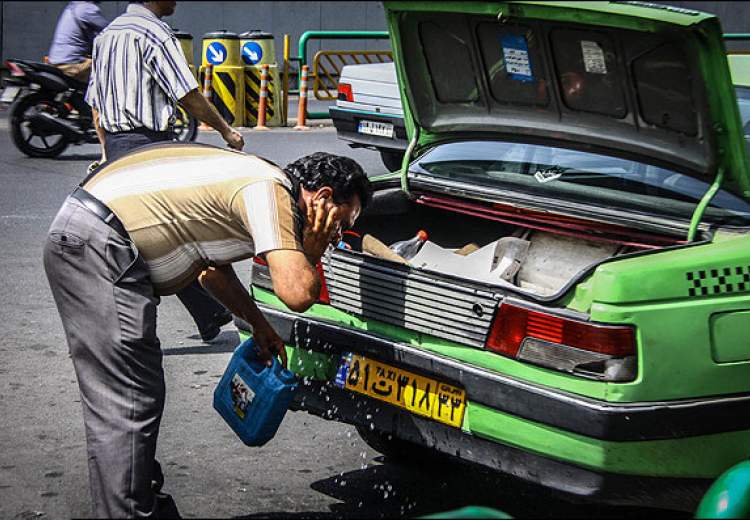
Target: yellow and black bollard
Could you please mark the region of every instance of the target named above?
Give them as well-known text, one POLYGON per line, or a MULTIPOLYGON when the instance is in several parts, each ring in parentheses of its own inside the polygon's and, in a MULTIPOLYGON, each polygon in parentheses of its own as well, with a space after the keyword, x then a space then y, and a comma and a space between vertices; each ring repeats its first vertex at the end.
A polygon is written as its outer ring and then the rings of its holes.
POLYGON ((239 39, 238 34, 227 31, 216 31, 204 35, 202 49, 201 81, 205 73, 206 66, 210 64, 213 66, 211 86, 212 90, 211 101, 225 120, 231 125, 240 126, 244 125, 244 109, 243 102, 245 95, 243 68, 240 56, 239 39))
POLYGON ((173 32, 180 44, 183 53, 190 69, 194 77, 196 76, 196 72, 194 62, 193 36, 189 33, 175 29, 173 32))
POLYGON ((257 30, 245 32, 240 35, 240 50, 242 59, 245 66, 244 72, 245 84, 245 101, 244 106, 246 126, 255 126, 258 121, 258 110, 261 97, 261 77, 263 64, 268 66, 268 93, 266 103, 266 123, 270 126, 282 126, 281 95, 281 85, 280 72, 276 60, 274 40, 273 35, 257 30))

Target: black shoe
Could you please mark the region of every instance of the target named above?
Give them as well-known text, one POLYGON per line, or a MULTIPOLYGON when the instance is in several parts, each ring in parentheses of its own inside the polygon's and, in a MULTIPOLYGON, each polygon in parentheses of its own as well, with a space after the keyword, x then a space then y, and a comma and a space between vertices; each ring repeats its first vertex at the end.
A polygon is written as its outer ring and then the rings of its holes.
POLYGON ((212 322, 208 327, 199 331, 201 338, 205 343, 216 338, 219 334, 222 326, 231 322, 233 318, 232 314, 228 309, 225 312, 214 315, 212 322))
POLYGON ((156 504, 155 517, 158 519, 180 519, 182 518, 171 495, 164 493, 156 493, 155 496, 156 504))

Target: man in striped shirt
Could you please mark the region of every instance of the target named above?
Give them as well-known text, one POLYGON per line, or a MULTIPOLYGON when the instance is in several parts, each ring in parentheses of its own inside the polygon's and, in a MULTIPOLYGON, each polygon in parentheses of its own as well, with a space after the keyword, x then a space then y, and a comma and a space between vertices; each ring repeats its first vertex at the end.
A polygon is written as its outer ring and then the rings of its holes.
POLYGON ((90 484, 95 517, 129 517, 177 513, 161 508, 174 502, 151 484, 159 480, 155 452, 165 395, 162 354, 156 332, 156 307, 161 296, 172 294, 198 276, 204 286, 236 315, 250 324, 262 358, 270 364, 271 356, 278 354, 286 366, 284 345, 236 276, 230 263, 255 256, 265 256, 276 295, 293 311, 303 312, 318 299, 321 283, 315 266, 329 245, 338 242, 342 229, 352 226, 371 196, 370 183, 359 165, 350 159, 320 152, 303 158, 282 169, 258 157, 207 145, 174 143, 148 146, 106 165, 67 199, 52 223, 44 250, 45 269, 65 331, 82 398, 89 459, 90 484))
MULTIPOLYGON (((86 97, 87 102, 92 106, 97 132, 104 149, 103 157, 111 161, 142 145, 171 139, 169 127, 177 101, 197 118, 206 122, 219 131, 231 148, 242 149, 244 144, 242 136, 224 121, 213 106, 199 93, 197 82, 189 68, 180 46, 170 28, 161 18, 174 13, 176 1, 150 1, 146 2, 131 2, 125 13, 113 20, 94 41, 92 74, 86 97)), ((219 334, 220 326, 230 321, 231 317, 227 310, 206 294, 196 280, 178 292, 177 296, 192 316, 203 339, 208 342, 219 334)))

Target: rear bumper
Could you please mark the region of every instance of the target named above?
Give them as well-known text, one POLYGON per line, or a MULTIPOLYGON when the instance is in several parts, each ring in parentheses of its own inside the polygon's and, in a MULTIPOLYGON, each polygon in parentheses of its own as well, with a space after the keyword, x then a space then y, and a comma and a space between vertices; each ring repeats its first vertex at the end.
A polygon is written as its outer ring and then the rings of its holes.
POLYGON ((329 111, 339 138, 365 146, 396 151, 405 151, 408 145, 406 131, 403 118, 366 112, 330 107, 329 111), (360 120, 364 120, 394 124, 394 139, 358 133, 358 125, 360 120))
MULTIPOLYGON (((543 426, 578 435, 593 447, 608 443, 618 446, 653 440, 670 440, 676 442, 684 438, 748 429, 750 396, 658 403, 611 404, 538 386, 473 367, 403 344, 321 320, 286 312, 260 304, 261 309, 285 342, 293 348, 303 344, 305 350, 333 354, 350 351, 358 352, 413 371, 422 372, 465 388, 468 401, 509 416, 522 418, 543 426)), ((342 390, 324 381, 308 381, 301 389, 294 407, 325 418, 377 429, 399 438, 561 491, 613 504, 642 504, 680 509, 692 510, 711 480, 706 478, 655 477, 607 471, 607 457, 603 458, 601 467, 591 468, 565 461, 563 456, 536 453, 481 436, 471 428, 461 430, 410 414, 388 404, 342 390)), ((248 330, 249 326, 243 322, 235 322, 241 330, 248 330)))

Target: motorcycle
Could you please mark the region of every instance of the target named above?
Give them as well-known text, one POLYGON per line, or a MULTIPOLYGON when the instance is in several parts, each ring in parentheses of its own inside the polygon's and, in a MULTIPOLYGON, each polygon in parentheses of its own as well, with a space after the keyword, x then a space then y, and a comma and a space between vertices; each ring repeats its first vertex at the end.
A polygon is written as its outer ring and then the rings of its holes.
MULTIPOLYGON (((97 144, 98 140, 94 127, 91 108, 85 101, 84 97, 87 85, 66 75, 56 67, 44 63, 14 59, 5 61, 11 75, 3 79, 4 88, 0 99, 0 103, 11 104, 9 117, 11 138, 18 149, 30 157, 53 158, 59 155, 71 144, 97 144)), ((198 121, 177 104, 172 129, 175 141, 188 142, 197 138, 198 121)))

